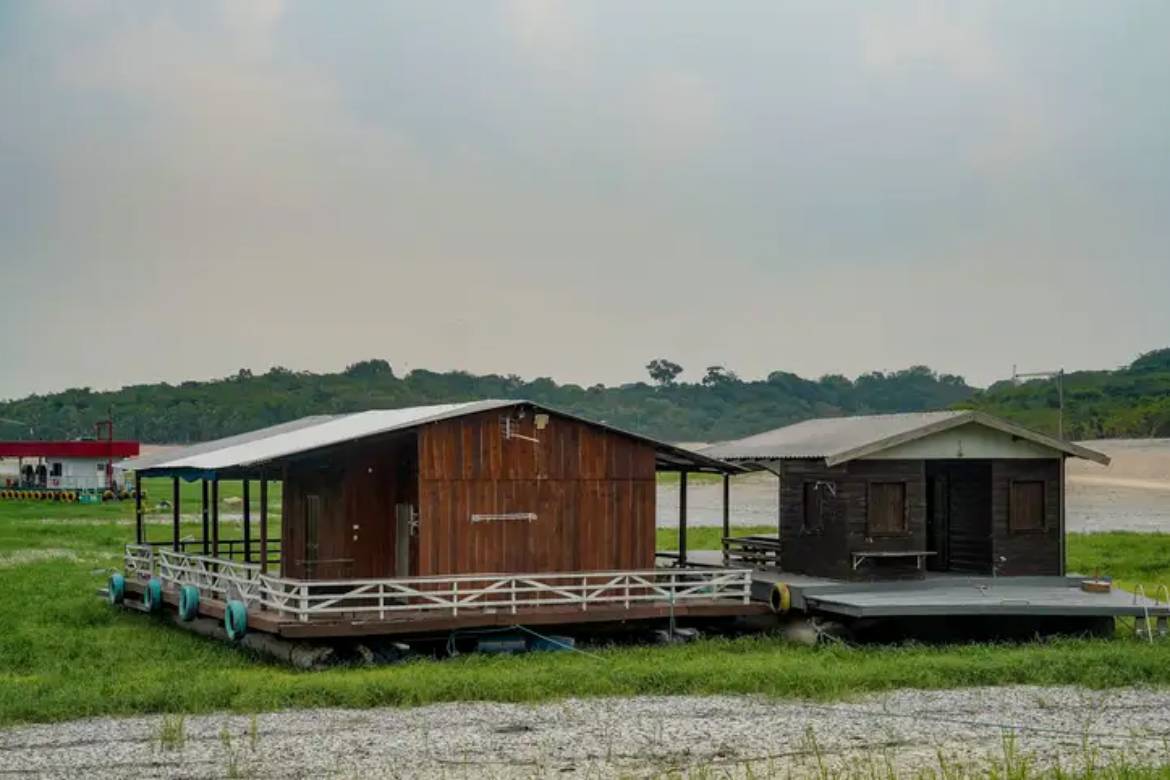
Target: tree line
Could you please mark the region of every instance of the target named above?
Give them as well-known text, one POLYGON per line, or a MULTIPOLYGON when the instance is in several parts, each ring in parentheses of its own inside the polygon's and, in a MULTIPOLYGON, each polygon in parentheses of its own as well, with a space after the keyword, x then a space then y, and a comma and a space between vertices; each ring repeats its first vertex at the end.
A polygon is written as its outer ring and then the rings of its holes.
MULTIPOLYGON (((134 385, 107 392, 79 388, 0 403, 0 438, 71 438, 92 434, 94 423, 112 414, 119 436, 160 443, 186 443, 222 437, 306 416, 490 398, 526 399, 659 438, 675 441, 716 441, 735 438, 812 417, 977 407, 1054 434, 1059 410, 1054 382, 1000 383, 984 390, 969 386, 962 377, 915 366, 899 371, 866 373, 851 379, 837 373, 810 380, 785 371, 774 371, 762 380, 743 380, 725 366, 708 366, 700 382, 679 382, 682 366, 666 358, 657 358, 646 365, 648 380, 615 386, 560 384, 546 377, 527 380, 515 375, 475 375, 461 371, 439 372, 417 369, 399 377, 384 359, 362 360, 337 373, 314 373, 274 367, 262 373, 245 369, 216 380, 134 385)), ((1170 435, 1170 352, 1170 348, 1143 356, 1120 371, 1073 372, 1065 376, 1065 432, 1075 437, 1170 435)))

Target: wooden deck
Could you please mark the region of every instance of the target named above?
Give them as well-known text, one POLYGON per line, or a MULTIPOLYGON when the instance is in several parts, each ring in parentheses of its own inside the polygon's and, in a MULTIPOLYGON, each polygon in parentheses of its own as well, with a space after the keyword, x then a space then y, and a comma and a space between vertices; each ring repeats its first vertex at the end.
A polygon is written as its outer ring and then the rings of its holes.
POLYGON ((193 587, 199 592, 199 615, 221 619, 230 599, 244 603, 250 629, 291 638, 437 634, 462 629, 519 625, 580 626, 669 619, 704 620, 768 614, 768 606, 751 600, 751 577, 748 569, 689 568, 586 572, 550 572, 523 574, 470 574, 454 576, 381 579, 314 580, 292 579, 264 573, 258 565, 139 545, 127 545, 125 560, 126 594, 132 600, 141 600, 150 579, 160 581, 163 605, 178 607, 180 588, 193 587))
MULTIPOLYGON (((300 622, 263 610, 248 610, 248 628, 292 639, 317 639, 371 636, 410 636, 439 635, 458 630, 522 625, 535 626, 579 627, 665 620, 671 617, 682 620, 707 620, 764 615, 770 614, 770 609, 764 603, 723 600, 714 602, 681 604, 673 608, 668 604, 654 604, 626 607, 616 606, 588 609, 557 607, 537 607, 519 610, 515 613, 494 611, 466 612, 458 615, 414 614, 383 620, 365 618, 322 620, 300 622)), ((225 607, 224 601, 212 599, 200 600, 199 614, 219 620, 223 618, 225 607)), ((140 601, 145 587, 142 583, 127 581, 126 595, 140 601)), ((178 609, 177 591, 164 589, 163 600, 168 606, 178 609)))

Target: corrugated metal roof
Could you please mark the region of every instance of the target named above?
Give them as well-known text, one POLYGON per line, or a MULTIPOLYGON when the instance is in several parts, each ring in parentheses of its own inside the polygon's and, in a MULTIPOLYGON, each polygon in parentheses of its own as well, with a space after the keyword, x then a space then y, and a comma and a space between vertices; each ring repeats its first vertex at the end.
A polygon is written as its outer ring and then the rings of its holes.
POLYGON ((151 456, 124 461, 119 467, 149 475, 212 475, 218 472, 245 469, 295 455, 355 440, 411 429, 426 423, 497 409, 525 405, 608 429, 652 444, 656 449, 660 463, 672 466, 732 471, 738 468, 704 455, 523 400, 485 400, 471 402, 368 411, 341 415, 309 417, 272 427, 151 456))
POLYGON ((120 468, 129 471, 142 471, 184 457, 190 457, 228 447, 246 443, 311 426, 335 418, 337 415, 315 415, 220 439, 184 446, 168 447, 159 452, 125 460, 118 464, 120 468))
POLYGON ((701 450, 702 454, 729 461, 758 461, 788 459, 823 459, 830 465, 841 463, 962 425, 977 423, 1073 456, 1108 464, 1108 457, 1087 448, 1026 429, 983 413, 971 411, 943 411, 812 419, 733 441, 716 444, 701 450))

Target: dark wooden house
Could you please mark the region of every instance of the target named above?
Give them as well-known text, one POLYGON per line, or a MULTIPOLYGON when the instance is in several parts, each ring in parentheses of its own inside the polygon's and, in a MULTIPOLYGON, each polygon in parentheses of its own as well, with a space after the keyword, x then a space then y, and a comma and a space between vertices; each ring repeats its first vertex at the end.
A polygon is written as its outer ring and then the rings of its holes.
POLYGON ((811 420, 707 448, 704 454, 779 475, 778 535, 775 541, 780 570, 836 579, 874 579, 920 575, 926 571, 1002 575, 1064 575, 1064 459, 1073 456, 1108 464, 1108 457, 1084 447, 1035 432, 978 412, 936 412, 820 419, 811 420))

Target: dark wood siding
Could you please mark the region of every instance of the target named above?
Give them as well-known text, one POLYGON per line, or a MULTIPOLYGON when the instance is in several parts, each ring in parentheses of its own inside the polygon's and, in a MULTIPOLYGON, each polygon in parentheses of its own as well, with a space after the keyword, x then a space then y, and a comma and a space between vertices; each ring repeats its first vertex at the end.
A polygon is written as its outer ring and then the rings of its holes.
POLYGON ((1001 575, 1059 575, 1061 571, 1061 543, 1060 510, 1063 498, 1060 494, 1062 461, 1058 458, 1048 459, 1002 460, 992 463, 992 515, 994 552, 1001 575), (1012 485, 1019 482, 1043 482, 1043 496, 1044 528, 1040 531, 1013 532, 1010 523, 1012 485))
MULTIPOLYGON (((885 460, 856 461, 832 468, 813 460, 782 461, 780 468, 781 566, 784 570, 813 575, 840 578, 884 576, 884 572, 867 567, 855 573, 851 566, 851 553, 865 551, 905 551, 925 549, 925 483, 923 461, 885 460), (905 523, 903 532, 884 535, 873 535, 869 532, 871 487, 883 484, 898 485, 889 492, 905 492, 903 500, 905 523), (811 481, 821 481, 821 527, 815 531, 804 530, 804 485, 811 481)), ((904 571, 890 572, 901 576, 904 571)))
POLYGON ((419 430, 420 573, 530 572, 652 568, 655 550, 655 454, 651 445, 580 422, 551 414, 544 430, 537 430, 531 411, 521 420, 512 414, 514 433, 539 439, 538 443, 519 438, 505 439, 501 419, 508 411, 495 411, 426 425, 419 430), (498 517, 472 523, 473 514, 498 517), (535 519, 502 516, 533 514, 535 519))
POLYGON ((853 572, 849 563, 853 551, 934 550, 945 552, 937 569, 975 574, 991 574, 993 562, 1002 575, 1059 575, 1061 571, 1061 461, 1057 459, 1006 459, 1002 460, 894 461, 857 461, 831 468, 812 460, 783 461, 780 466, 781 568, 791 572, 838 578, 879 577, 884 573, 874 568, 853 572), (884 496, 888 483, 905 484, 906 533, 898 535, 880 535, 871 532, 873 518, 869 498, 876 492, 884 496), (1043 508, 1043 530, 1011 530, 1010 523, 1013 485, 1017 485, 1017 502, 1027 500, 1028 512, 1043 508), (806 527, 806 486, 817 481, 833 488, 820 490, 822 524, 817 530, 806 527), (927 475, 934 490, 930 506, 938 523, 929 542, 926 533, 927 475), (1018 487, 1025 483, 1042 483, 1042 499, 1035 494, 1036 488, 1018 487))

